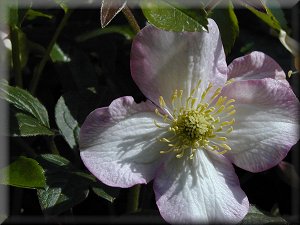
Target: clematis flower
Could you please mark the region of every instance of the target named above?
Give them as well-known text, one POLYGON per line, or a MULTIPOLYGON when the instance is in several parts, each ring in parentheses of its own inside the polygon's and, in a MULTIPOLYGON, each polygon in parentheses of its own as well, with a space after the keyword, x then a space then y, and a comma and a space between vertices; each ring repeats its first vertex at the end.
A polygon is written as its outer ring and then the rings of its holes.
POLYGON ((218 28, 213 20, 209 20, 209 32, 167 32, 150 25, 142 29, 133 42, 131 53, 131 70, 133 79, 148 100, 138 104, 129 96, 118 98, 107 107, 96 109, 86 119, 80 131, 80 153, 85 166, 102 182, 111 186, 126 188, 154 180, 153 186, 158 208, 163 218, 170 223, 240 222, 248 212, 249 202, 240 184, 232 164, 252 172, 259 172, 275 166, 286 156, 290 149, 299 139, 298 131, 299 103, 285 78, 285 74, 278 64, 268 56, 260 52, 255 52, 235 60, 227 67, 223 48, 218 28))

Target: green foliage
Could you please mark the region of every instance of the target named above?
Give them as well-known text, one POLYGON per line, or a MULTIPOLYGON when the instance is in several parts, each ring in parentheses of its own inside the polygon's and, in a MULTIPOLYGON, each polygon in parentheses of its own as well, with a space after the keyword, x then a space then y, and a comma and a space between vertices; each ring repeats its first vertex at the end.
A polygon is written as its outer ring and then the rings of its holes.
POLYGON ((77 204, 83 201, 88 196, 90 180, 83 176, 76 174, 77 170, 75 170, 71 163, 66 159, 58 155, 44 154, 45 155, 40 155, 37 159, 45 171, 45 174, 47 178, 46 185, 45 189, 41 189, 37 191, 38 196, 40 205, 44 214, 52 215, 56 215, 66 211, 77 204))
POLYGON ((118 197, 120 190, 119 188, 109 187, 100 182, 95 181, 95 182, 92 183, 91 186, 92 189, 95 194, 104 199, 105 199, 110 202, 113 203, 116 198, 118 197))
POLYGON ((24 188, 41 188, 45 187, 46 183, 46 179, 44 175, 44 171, 43 169, 36 160, 22 156, 20 156, 20 157, 8 166, 0 170, 0 184, 2 184, 14 186, 24 188))
POLYGON ((54 135, 54 132, 46 126, 42 125, 40 121, 30 115, 21 112, 15 111, 12 110, 10 116, 10 134, 13 136, 24 136, 24 137, 28 136, 45 135, 49 136, 54 135))
POLYGON ((28 40, 24 32, 22 32, 19 28, 15 27, 13 29, 12 27, 12 32, 14 32, 16 33, 18 38, 19 52, 20 63, 21 68, 24 68, 26 66, 28 59, 30 51, 28 43, 28 40))
POLYGON ((276 19, 279 23, 282 29, 286 30, 284 31, 288 31, 290 30, 283 11, 281 8, 278 0, 274 0, 270 1, 266 1, 266 5, 272 13, 276 19))
POLYGON ((54 0, 56 3, 57 4, 63 9, 66 14, 69 9, 68 4, 69 0, 54 0))
POLYGON ((271 11, 268 7, 264 5, 264 8, 265 12, 262 12, 258 10, 251 6, 247 5, 246 8, 247 8, 260 19, 269 26, 278 32, 282 29, 281 28, 280 24, 271 11))
POLYGON ((144 15, 150 23, 160 28, 165 30, 181 32, 184 31, 190 31, 190 32, 207 30, 208 28, 207 14, 204 9, 200 8, 196 10, 186 9, 181 6, 175 2, 160 0, 154 0, 152 1, 144 0, 140 2, 144 15))
POLYGON ((46 187, 43 189, 38 190, 37 195, 38 193, 39 202, 44 214, 51 215, 57 215, 62 213, 68 210, 74 206, 78 204, 87 198, 89 191, 90 186, 98 188, 97 191, 99 196, 110 201, 112 201, 116 198, 111 196, 103 189, 99 189, 100 187, 97 183, 96 179, 92 176, 75 168, 75 167, 70 161, 66 159, 61 156, 50 154, 41 154, 37 159, 44 169, 47 178, 46 187))
POLYGON ((244 218, 240 224, 242 225, 259 224, 289 224, 282 218, 277 216, 267 215, 269 214, 258 209, 253 205, 250 205, 250 208, 248 213, 245 218, 244 218))
POLYGON ((57 62, 61 62, 66 63, 64 62, 68 62, 72 61, 70 59, 63 51, 57 43, 55 43, 50 53, 50 57, 51 59, 54 63, 57 62))
POLYGON ((47 110, 40 102, 37 98, 33 97, 30 93, 25 90, 18 87, 13 87, 7 84, 7 82, 1 79, 0 84, 0 98, 5 100, 11 104, 14 108, 14 112, 12 116, 12 125, 17 125, 17 127, 13 126, 11 130, 11 135, 16 136, 24 136, 47 135, 52 135, 55 133, 50 129, 47 110))
POLYGON ((128 25, 122 26, 117 26, 111 25, 113 26, 106 27, 102 29, 96 29, 92 31, 82 34, 76 37, 76 41, 79 42, 83 42, 93 38, 96 38, 102 35, 106 34, 117 33, 124 36, 127 40, 132 40, 135 34, 131 28, 132 27, 126 26, 128 25))
POLYGON ((44 13, 43 13, 40 11, 34 10, 30 8, 30 10, 29 8, 26 12, 26 16, 25 14, 26 19, 31 20, 33 20, 39 17, 47 18, 48 19, 52 19, 53 17, 54 16, 44 13))
POLYGON ((67 105, 66 105, 64 97, 62 95, 58 101, 55 108, 55 113, 56 123, 61 133, 69 145, 72 149, 76 147, 79 133, 79 128, 78 123, 74 118, 71 113, 67 105))
POLYGON ((235 14, 233 5, 230 0, 229 2, 228 0, 228 7, 224 8, 220 8, 214 9, 211 18, 215 20, 220 30, 222 41, 226 55, 228 55, 231 51, 231 50, 234 45, 235 41, 238 36, 239 32, 239 27, 237 18, 235 14))

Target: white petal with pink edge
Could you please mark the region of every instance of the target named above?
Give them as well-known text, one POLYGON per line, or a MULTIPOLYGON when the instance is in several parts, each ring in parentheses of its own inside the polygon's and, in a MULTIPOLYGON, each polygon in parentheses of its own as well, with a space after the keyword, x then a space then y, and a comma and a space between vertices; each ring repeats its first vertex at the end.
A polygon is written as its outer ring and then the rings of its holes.
POLYGON ((277 80, 281 80, 285 81, 286 77, 284 72, 277 62, 275 61, 269 56, 261 52, 255 51, 247 55, 237 58, 230 63, 228 67, 229 71, 228 72, 228 79, 233 78, 236 80, 248 80, 255 79, 272 78, 277 80))
POLYGON ((248 199, 239 184, 238 178, 231 163, 224 157, 204 150, 199 150, 193 160, 185 159, 178 159, 174 157, 163 165, 159 173, 154 181, 154 190, 158 207, 163 218, 169 223, 190 224, 198 224, 217 223, 236 223, 242 220, 248 211, 249 205, 248 199))
POLYGON ((153 120, 156 120, 163 125, 163 121, 154 113, 153 104, 149 101, 138 104, 135 103, 132 97, 123 97, 113 101, 109 107, 97 109, 89 115, 81 128, 80 135, 80 155, 86 167, 101 181, 107 185, 121 187, 129 187, 141 183, 147 183, 152 179, 163 158, 159 151, 162 149, 161 144, 157 139, 163 132, 153 124, 153 120))
POLYGON ((161 30, 153 26, 149 25, 142 29, 133 41, 131 53, 131 71, 133 79, 146 97, 157 104, 160 95, 164 97, 168 106, 171 107, 168 100, 172 95, 174 90, 184 90, 183 97, 185 99, 201 78, 202 82, 198 94, 202 93, 203 90, 207 88, 209 82, 213 83, 215 87, 223 85, 227 78, 227 65, 225 60, 225 56, 218 28, 216 24, 213 20, 209 19, 208 28, 210 32, 169 32, 161 30))
POLYGON ((299 136, 299 102, 290 87, 280 81, 269 78, 259 80, 237 81, 223 89, 222 95, 225 95, 236 100, 235 107, 236 109, 234 129, 228 140, 232 150, 226 153, 226 156, 230 158, 236 165, 246 170, 253 172, 259 172, 270 168, 278 164, 287 154, 292 146, 297 143, 299 136))

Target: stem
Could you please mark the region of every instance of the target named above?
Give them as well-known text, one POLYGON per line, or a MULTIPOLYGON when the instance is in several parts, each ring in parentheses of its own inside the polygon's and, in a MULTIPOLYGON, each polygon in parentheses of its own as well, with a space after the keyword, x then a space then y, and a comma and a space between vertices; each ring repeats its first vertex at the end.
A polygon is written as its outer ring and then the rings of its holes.
POLYGON ((135 33, 138 33, 140 30, 140 28, 133 14, 127 5, 124 5, 126 6, 122 9, 122 13, 124 14, 130 25, 133 29, 135 33))
POLYGON ((66 24, 66 23, 72 12, 72 10, 68 10, 65 14, 59 25, 54 34, 48 46, 44 55, 39 64, 35 69, 33 75, 32 81, 29 89, 32 94, 34 95, 36 91, 38 83, 39 83, 40 77, 45 66, 49 58, 50 54, 51 51, 59 35, 66 24))
POLYGON ((11 29, 10 35, 12 44, 12 53, 13 69, 15 73, 15 81, 16 85, 22 88, 23 84, 22 73, 20 57, 20 53, 19 38, 18 28, 15 26, 14 25, 11 29))
POLYGON ((129 191, 128 195, 127 212, 130 213, 137 212, 138 210, 139 204, 139 200, 141 185, 138 184, 130 188, 129 191))

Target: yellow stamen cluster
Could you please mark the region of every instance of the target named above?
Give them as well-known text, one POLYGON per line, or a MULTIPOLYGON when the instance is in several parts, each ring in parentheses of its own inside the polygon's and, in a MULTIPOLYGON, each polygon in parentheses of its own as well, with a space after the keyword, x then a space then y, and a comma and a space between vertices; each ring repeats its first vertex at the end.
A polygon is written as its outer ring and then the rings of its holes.
MULTIPOLYGON (((227 143, 227 137, 233 130, 234 118, 232 117, 235 113, 234 100, 220 95, 222 88, 217 88, 211 96, 207 97, 213 86, 210 82, 208 86, 202 93, 199 99, 194 96, 196 91, 199 89, 201 83, 201 79, 193 90, 192 89, 189 95, 186 99, 183 99, 183 90, 175 90, 171 96, 172 112, 170 113, 163 97, 160 96, 159 101, 161 108, 167 113, 162 113, 157 109, 155 110, 156 114, 163 118, 164 122, 170 124, 166 127, 161 125, 156 121, 153 123, 158 127, 168 131, 165 137, 158 139, 162 142, 165 142, 168 148, 167 150, 161 150, 160 153, 164 153, 175 152, 177 158, 182 158, 186 151, 190 152, 189 159, 193 159, 195 152, 199 149, 204 149, 217 152, 219 154, 223 154, 231 149, 227 143)), ((225 85, 229 84, 233 80, 229 80, 225 85)))

